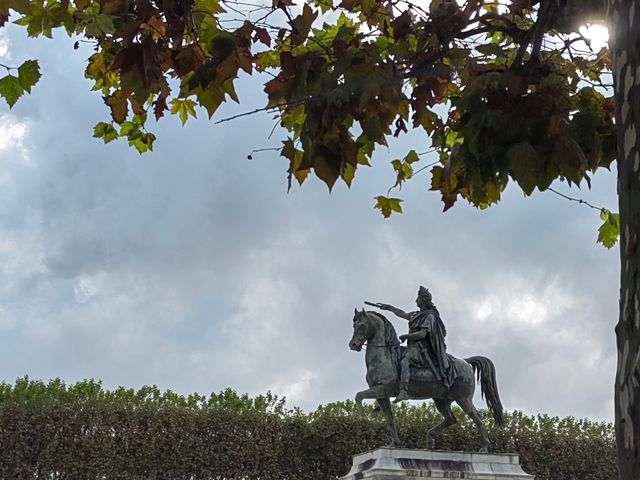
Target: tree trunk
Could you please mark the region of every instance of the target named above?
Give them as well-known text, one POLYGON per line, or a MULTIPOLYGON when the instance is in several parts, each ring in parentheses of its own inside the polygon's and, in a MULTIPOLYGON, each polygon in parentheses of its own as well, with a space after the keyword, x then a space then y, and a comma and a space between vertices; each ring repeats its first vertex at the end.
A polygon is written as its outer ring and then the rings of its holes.
POLYGON ((618 143, 618 186, 621 234, 620 239, 621 271, 620 306, 619 321, 616 327, 618 358, 615 386, 615 427, 618 456, 619 480, 640 480, 640 258, 638 248, 638 241, 640 237, 640 134, 640 88, 640 0, 609 0, 610 45, 612 56, 616 105, 616 119, 618 143))

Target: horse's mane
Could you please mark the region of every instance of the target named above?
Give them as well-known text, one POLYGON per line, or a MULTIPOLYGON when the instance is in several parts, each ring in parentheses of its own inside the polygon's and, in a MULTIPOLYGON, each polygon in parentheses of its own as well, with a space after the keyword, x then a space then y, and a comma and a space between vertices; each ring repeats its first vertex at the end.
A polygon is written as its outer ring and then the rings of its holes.
POLYGON ((385 316, 378 312, 374 311, 366 311, 366 314, 376 316, 383 321, 384 329, 385 342, 390 346, 400 346, 400 343, 397 334, 393 325, 385 316))

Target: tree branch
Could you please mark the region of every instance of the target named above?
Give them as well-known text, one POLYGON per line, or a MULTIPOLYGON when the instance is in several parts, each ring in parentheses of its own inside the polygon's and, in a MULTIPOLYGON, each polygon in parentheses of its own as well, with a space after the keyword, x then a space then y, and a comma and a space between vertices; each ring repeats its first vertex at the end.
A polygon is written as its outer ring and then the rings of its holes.
POLYGON ((548 190, 568 200, 577 202, 578 203, 583 204, 593 209, 595 209, 599 211, 601 211, 605 208, 595 206, 584 200, 577 198, 571 197, 556 190, 552 188, 548 188, 548 190))
POLYGON ((306 101, 309 97, 303 99, 295 101, 285 102, 278 104, 261 108, 256 109, 251 111, 245 112, 229 117, 223 118, 213 123, 215 124, 219 124, 237 119, 243 117, 252 115, 257 113, 264 112, 277 109, 281 107, 289 107, 300 104, 306 101))
POLYGON ((538 17, 534 26, 528 30, 512 63, 511 69, 516 69, 521 66, 528 46, 532 43, 532 49, 530 57, 532 63, 537 63, 538 61, 543 38, 552 16, 557 10, 557 0, 547 0, 541 3, 538 12, 538 17))

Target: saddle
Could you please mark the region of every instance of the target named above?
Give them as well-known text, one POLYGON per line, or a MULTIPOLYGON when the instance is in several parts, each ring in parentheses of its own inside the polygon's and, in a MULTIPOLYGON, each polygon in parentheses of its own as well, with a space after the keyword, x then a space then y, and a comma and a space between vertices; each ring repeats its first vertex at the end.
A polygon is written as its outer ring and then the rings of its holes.
POLYGON ((426 368, 410 367, 410 381, 412 382, 429 383, 433 383, 438 381, 430 368, 426 368))
MULTIPOLYGON (((429 367, 418 367, 410 366, 410 382, 429 383, 439 382, 438 381, 433 372, 429 367)), ((454 358, 451 354, 447 354, 451 363, 454 363, 455 356, 454 358)), ((457 377, 459 376, 458 372, 454 368, 455 376, 457 377)))

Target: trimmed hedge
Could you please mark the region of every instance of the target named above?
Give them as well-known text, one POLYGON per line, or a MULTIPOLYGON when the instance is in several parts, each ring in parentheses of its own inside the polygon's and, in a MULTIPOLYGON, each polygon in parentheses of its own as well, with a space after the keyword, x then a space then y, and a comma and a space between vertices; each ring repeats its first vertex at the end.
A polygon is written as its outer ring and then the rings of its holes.
MULTIPOLYGON (((104 390, 99 382, 90 380, 71 385, 55 379, 47 384, 24 377, 14 384, 0 383, 0 478, 4 480, 34 479, 68 479, 241 480, 334 479, 348 472, 352 455, 386 444, 388 437, 383 419, 367 407, 371 421, 358 418, 352 401, 331 403, 311 413, 287 409, 284 400, 269 393, 253 398, 238 395, 230 389, 205 397, 196 394, 184 397, 168 391, 164 393, 155 388, 104 390)), ((541 415, 530 417, 516 411, 505 415, 505 428, 499 430, 484 410, 495 452, 519 452, 524 469, 540 480, 600 480, 617 478, 613 429, 610 424, 541 415)), ((440 416, 429 403, 418 407, 403 405, 395 409, 401 438, 407 447, 424 448, 426 428, 440 422, 440 416)), ((461 421, 438 438, 437 449, 477 451, 479 444, 475 426, 458 410, 455 414, 461 421)))

